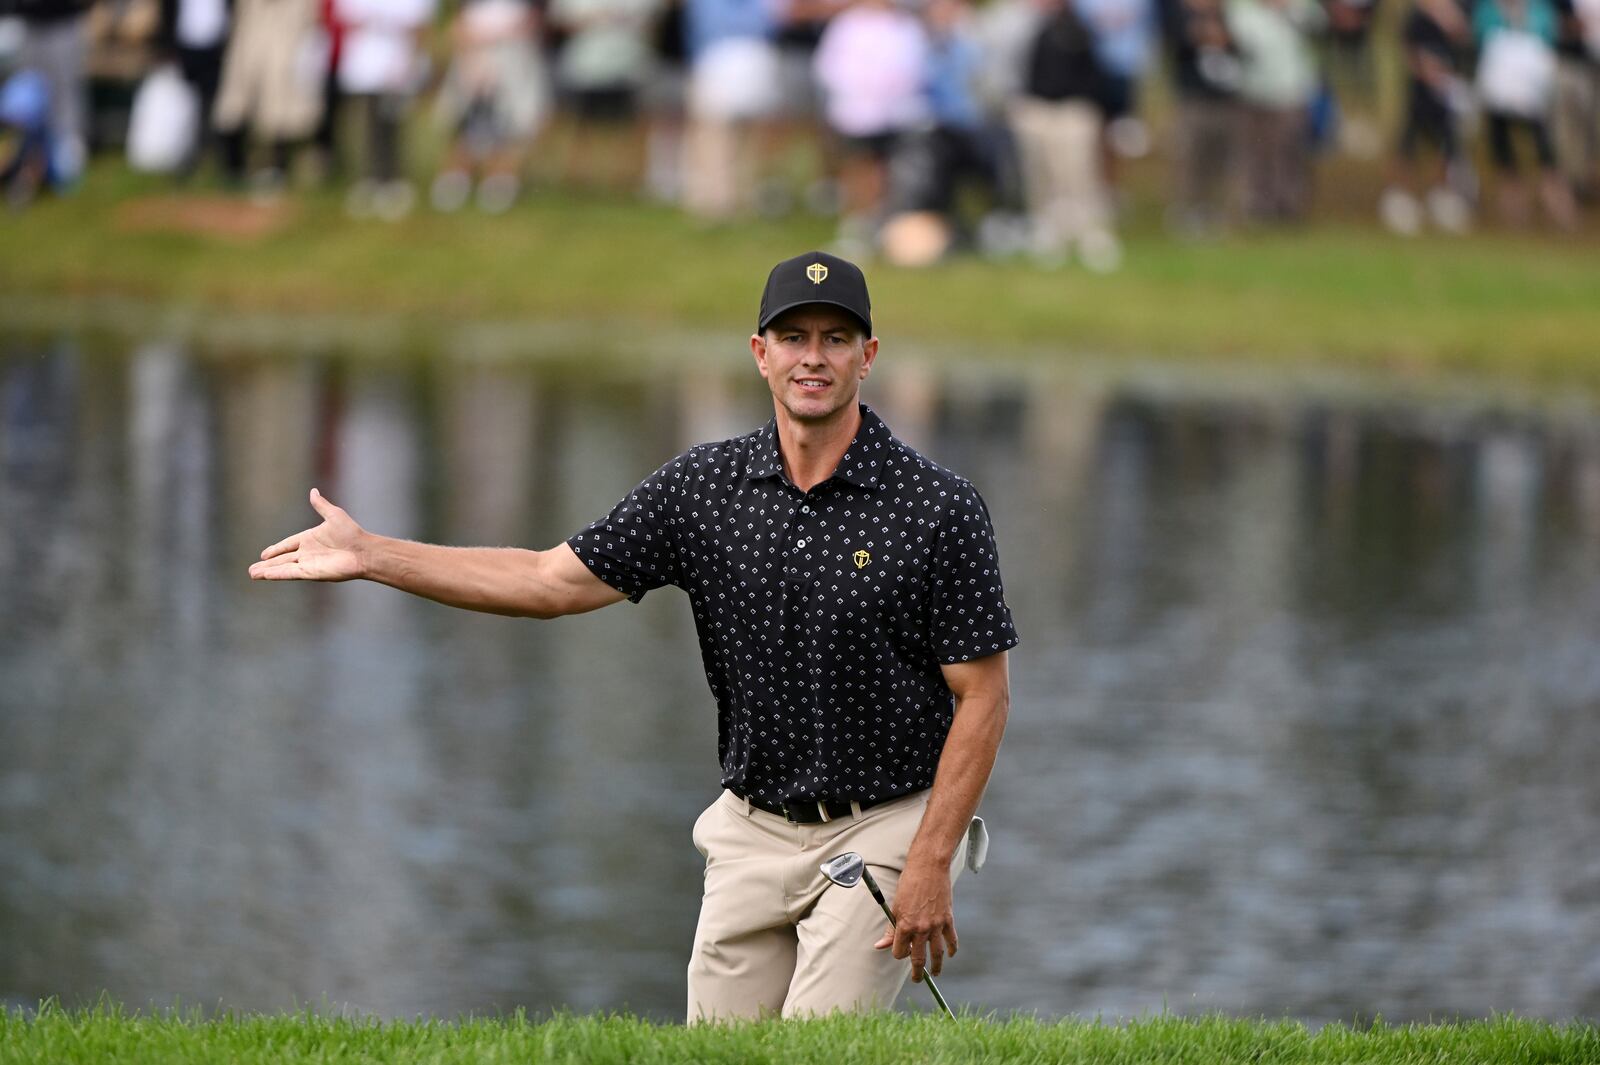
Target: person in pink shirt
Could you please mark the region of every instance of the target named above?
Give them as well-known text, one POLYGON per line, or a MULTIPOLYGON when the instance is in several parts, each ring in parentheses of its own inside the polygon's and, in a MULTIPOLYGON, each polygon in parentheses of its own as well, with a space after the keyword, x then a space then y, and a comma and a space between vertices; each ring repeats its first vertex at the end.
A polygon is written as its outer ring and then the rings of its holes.
POLYGON ((917 17, 888 0, 858 0, 831 20, 823 34, 814 57, 813 72, 822 93, 826 122, 840 142, 840 181, 842 205, 841 243, 854 246, 869 240, 881 219, 889 161, 902 133, 931 120, 925 90, 929 47, 924 27, 917 17))

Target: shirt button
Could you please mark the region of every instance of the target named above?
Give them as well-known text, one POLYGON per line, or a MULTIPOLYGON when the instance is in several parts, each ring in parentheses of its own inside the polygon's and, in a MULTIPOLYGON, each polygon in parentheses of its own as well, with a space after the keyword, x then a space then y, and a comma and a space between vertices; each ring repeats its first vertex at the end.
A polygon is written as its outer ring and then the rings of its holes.
POLYGON ((801 512, 808 515, 812 513, 811 508, 807 505, 803 505, 801 508, 801 512))
POLYGON ((806 539, 800 539, 797 543, 797 547, 802 549, 806 547, 807 543, 806 539))

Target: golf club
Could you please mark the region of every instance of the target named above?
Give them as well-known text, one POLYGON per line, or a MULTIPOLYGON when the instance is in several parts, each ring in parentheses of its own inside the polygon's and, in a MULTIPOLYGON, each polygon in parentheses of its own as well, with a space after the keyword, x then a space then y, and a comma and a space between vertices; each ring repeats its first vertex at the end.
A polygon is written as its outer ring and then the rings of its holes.
MULTIPOLYGON (((822 864, 821 871, 830 882, 840 887, 851 888, 864 880, 868 889, 890 922, 891 926, 895 925, 894 916, 880 888, 867 868, 861 855, 856 852, 846 852, 822 864)), ((923 978, 938 1005, 947 1017, 953 1018, 953 1014, 937 986, 931 973, 925 968, 923 972, 923 978)))

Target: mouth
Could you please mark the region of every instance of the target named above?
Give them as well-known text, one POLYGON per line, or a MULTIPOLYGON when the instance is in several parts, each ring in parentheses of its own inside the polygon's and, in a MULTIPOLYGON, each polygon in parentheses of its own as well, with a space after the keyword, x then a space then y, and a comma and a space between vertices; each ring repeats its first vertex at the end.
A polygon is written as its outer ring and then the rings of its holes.
POLYGON ((804 391, 819 392, 824 390, 830 386, 831 381, 818 377, 801 377, 793 379, 795 384, 804 391))

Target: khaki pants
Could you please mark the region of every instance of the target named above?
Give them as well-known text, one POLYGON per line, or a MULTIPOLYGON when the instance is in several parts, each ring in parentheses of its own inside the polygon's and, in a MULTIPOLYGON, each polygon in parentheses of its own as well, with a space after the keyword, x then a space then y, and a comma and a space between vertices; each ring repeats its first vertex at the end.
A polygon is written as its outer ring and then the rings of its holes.
POLYGON ((1104 182, 1100 149, 1102 120, 1099 108, 1086 100, 1072 99, 1060 102, 1023 98, 1014 101, 1009 112, 1019 151, 1025 196, 1035 229, 1036 251, 1064 249, 1070 242, 1109 233, 1112 221, 1110 198, 1104 182))
POLYGON ((1552 122, 1557 159, 1563 175, 1576 185, 1600 178, 1600 66, 1592 61, 1563 57, 1558 67, 1557 87, 1552 122))
POLYGON ((684 139, 683 203, 686 210, 700 218, 718 220, 732 218, 742 209, 749 188, 751 124, 725 119, 690 115, 684 139))
MULTIPOLYGON (((785 1018, 892 1006, 910 971, 910 962, 873 948, 888 922, 864 884, 848 889, 833 886, 820 874, 821 863, 849 850, 860 853, 890 902, 929 798, 926 791, 829 822, 799 826, 753 807, 726 791, 695 821, 693 843, 706 859, 704 896, 688 973, 688 1023, 779 1015, 785 1018)), ((966 860, 964 840, 952 868, 952 880, 966 860)))

